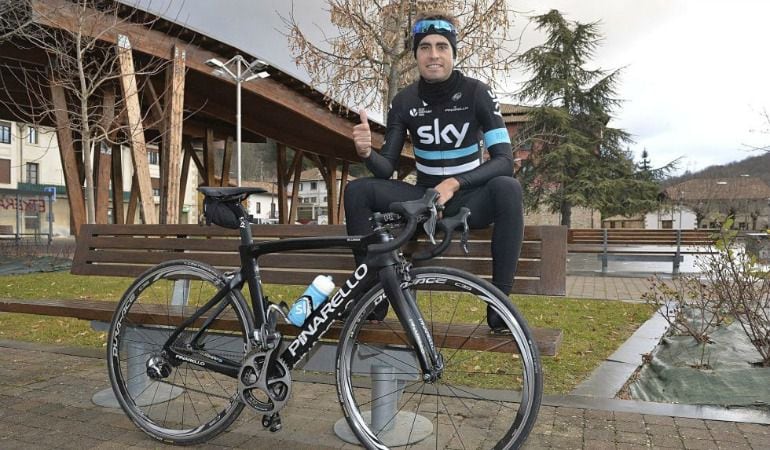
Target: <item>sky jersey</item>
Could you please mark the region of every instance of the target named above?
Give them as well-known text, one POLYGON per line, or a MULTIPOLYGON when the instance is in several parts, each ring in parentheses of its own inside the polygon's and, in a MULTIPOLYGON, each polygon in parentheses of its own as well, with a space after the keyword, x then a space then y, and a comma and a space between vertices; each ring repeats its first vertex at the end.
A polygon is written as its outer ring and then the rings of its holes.
MULTIPOLYGON (((487 165, 497 166, 501 163, 507 167, 512 167, 512 153, 509 136, 504 124, 496 96, 487 85, 473 78, 463 77, 455 92, 450 92, 446 99, 430 104, 419 98, 417 81, 396 94, 389 112, 384 146, 379 154, 373 153, 366 161, 368 167, 377 177, 389 178, 396 166, 408 132, 413 145, 419 185, 433 187, 448 177, 455 177, 460 183, 461 188, 477 186, 487 181, 490 175, 487 165), (483 147, 489 150, 491 159, 483 164, 482 153, 483 147)), ((507 176, 513 175, 509 168, 507 176)))

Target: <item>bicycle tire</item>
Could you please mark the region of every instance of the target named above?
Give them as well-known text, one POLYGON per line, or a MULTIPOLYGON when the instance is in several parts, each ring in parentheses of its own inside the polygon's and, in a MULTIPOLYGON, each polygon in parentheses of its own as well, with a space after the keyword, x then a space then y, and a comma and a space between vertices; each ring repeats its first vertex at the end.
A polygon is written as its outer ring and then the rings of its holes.
MULTIPOLYGON (((114 393, 122 409, 137 426, 148 435, 163 442, 184 445, 191 445, 209 440, 225 429, 238 417, 244 406, 238 396, 238 380, 198 365, 193 361, 177 360, 172 363, 160 356, 162 344, 181 322, 209 300, 225 283, 224 276, 210 265, 188 260, 175 260, 160 264, 148 270, 138 277, 123 295, 110 323, 107 358, 110 382, 114 393), (154 366, 170 370, 169 374, 161 379, 152 379, 148 374, 151 358, 156 358, 154 366), (158 314, 165 311, 164 316, 160 319, 158 314)), ((253 322, 240 291, 232 291, 229 295, 229 303, 219 317, 225 319, 228 325, 217 325, 206 331, 201 340, 205 346, 197 351, 201 359, 219 358, 241 363, 248 346, 248 333, 253 322)), ((198 328, 192 326, 181 333, 174 345, 184 347, 198 328)))
POLYGON ((411 281, 401 285, 416 296, 419 308, 443 357, 445 368, 442 377, 434 382, 424 381, 413 348, 399 334, 403 331, 392 310, 384 322, 372 326, 366 319, 377 303, 386 299, 383 289, 379 283, 360 299, 352 309, 343 328, 337 354, 337 392, 350 430, 364 447, 379 449, 402 445, 424 448, 518 448, 524 443, 536 420, 542 396, 543 380, 539 354, 526 321, 506 296, 490 283, 464 271, 449 268, 427 267, 411 270, 411 281), (470 339, 450 344, 446 333, 437 328, 435 322, 458 324, 468 328, 470 337, 487 334, 486 305, 497 312, 506 324, 510 337, 503 347, 497 340, 488 344, 472 344, 470 339), (371 344, 372 331, 394 335, 377 341, 399 342, 395 344, 371 344), (370 375, 386 380, 367 388, 365 378, 370 375), (427 421, 433 426, 432 434, 422 438, 418 434, 427 434, 427 421), (366 408, 380 412, 366 413, 366 408), (395 407, 387 405, 395 401, 395 407))

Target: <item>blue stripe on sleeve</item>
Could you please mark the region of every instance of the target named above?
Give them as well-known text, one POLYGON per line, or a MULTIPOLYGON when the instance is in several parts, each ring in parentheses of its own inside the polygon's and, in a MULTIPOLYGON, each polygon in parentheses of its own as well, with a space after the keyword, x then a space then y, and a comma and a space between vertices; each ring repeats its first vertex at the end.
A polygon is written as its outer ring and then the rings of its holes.
POLYGON ((508 132, 506 128, 497 128, 484 133, 484 144, 487 149, 494 145, 501 143, 506 143, 510 144, 510 138, 508 132))
POLYGON ((433 160, 452 159, 459 158, 479 152, 478 144, 474 144, 467 147, 454 150, 423 150, 415 147, 414 150, 415 156, 425 160, 433 160))

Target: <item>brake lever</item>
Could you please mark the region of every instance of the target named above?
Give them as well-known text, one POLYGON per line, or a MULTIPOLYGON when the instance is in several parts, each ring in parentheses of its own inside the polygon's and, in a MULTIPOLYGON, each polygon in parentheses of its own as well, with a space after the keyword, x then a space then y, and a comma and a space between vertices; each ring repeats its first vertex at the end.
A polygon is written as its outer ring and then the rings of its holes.
POLYGON ((438 214, 435 202, 431 204, 428 210, 430 212, 430 216, 423 224, 423 228, 425 232, 428 236, 432 244, 432 245, 436 245, 435 236, 434 238, 436 226, 438 219, 438 214))
POLYGON ((461 245, 465 255, 469 255, 468 243, 469 233, 468 217, 470 216, 470 211, 464 215, 462 220, 463 226, 463 230, 461 236, 461 245))

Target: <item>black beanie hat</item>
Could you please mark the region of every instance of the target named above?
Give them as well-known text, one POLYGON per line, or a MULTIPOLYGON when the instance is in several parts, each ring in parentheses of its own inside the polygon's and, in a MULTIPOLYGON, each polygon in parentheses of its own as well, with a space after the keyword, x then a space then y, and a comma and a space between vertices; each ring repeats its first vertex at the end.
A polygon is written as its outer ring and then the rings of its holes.
POLYGON ((457 54, 457 46, 456 42, 457 38, 457 34, 456 29, 452 23, 446 20, 440 19, 429 19, 425 18, 416 22, 413 27, 413 51, 415 58, 420 41, 429 34, 437 34, 445 37, 449 42, 453 50, 453 58, 456 58, 457 54))

